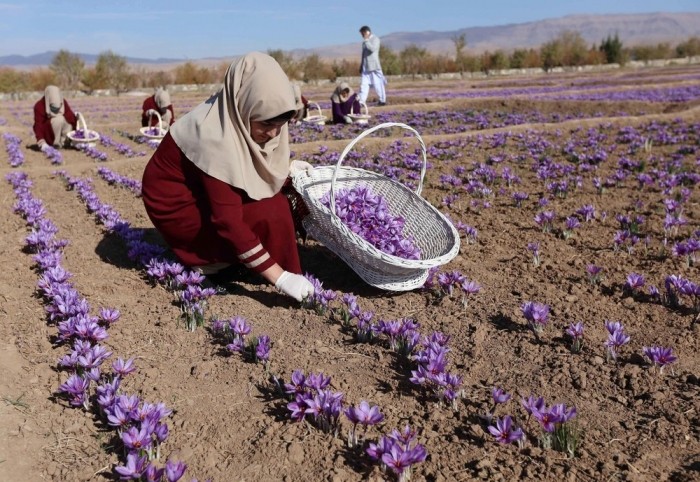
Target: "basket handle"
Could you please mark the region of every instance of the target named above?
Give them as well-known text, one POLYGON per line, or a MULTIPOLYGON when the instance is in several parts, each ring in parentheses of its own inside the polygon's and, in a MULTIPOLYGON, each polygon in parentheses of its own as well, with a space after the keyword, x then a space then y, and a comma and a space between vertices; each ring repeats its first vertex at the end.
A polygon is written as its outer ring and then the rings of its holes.
MULTIPOLYGON (((322 112, 320 107, 318 103, 311 101, 307 104, 312 105, 313 105, 316 107, 319 116, 322 116, 322 112)), ((309 112, 307 109, 307 118, 310 117, 309 112)))
POLYGON ((335 211, 335 187, 340 166, 346 156, 358 141, 372 133, 382 128, 399 127, 407 130, 415 135, 420 144, 423 161, 422 164, 419 182, 415 192, 420 196, 422 189, 427 166, 426 148, 423 140, 418 132, 413 128, 405 124, 396 122, 388 122, 377 125, 365 130, 355 138, 345 147, 338 160, 331 179, 330 196, 330 206, 331 216, 337 218, 335 211))
POLYGON ((362 102, 360 102, 360 111, 361 115, 363 113, 362 110, 363 110, 362 108, 364 107, 364 115, 368 115, 368 108, 366 104, 362 102))
POLYGON ((159 133, 160 132, 163 130, 162 127, 162 118, 158 111, 156 109, 152 109, 152 116, 154 113, 157 118, 158 122, 159 133))
POLYGON ((82 122, 83 129, 86 135, 87 135, 88 131, 85 119, 81 112, 78 112, 77 116, 76 125, 76 129, 80 129, 81 120, 82 122))

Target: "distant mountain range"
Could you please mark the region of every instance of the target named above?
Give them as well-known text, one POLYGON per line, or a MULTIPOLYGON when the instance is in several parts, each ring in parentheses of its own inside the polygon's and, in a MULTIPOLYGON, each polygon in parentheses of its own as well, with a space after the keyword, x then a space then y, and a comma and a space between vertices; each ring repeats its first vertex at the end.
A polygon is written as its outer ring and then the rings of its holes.
MULTIPOLYGON (((577 31, 590 44, 598 44, 609 35, 617 34, 625 46, 666 42, 674 44, 694 36, 700 36, 700 12, 680 13, 653 13, 637 14, 573 15, 524 23, 485 27, 471 27, 450 31, 397 32, 393 33, 376 32, 382 40, 382 45, 398 52, 410 45, 416 45, 433 53, 454 54, 455 50, 453 39, 463 34, 467 43, 466 51, 473 54, 500 49, 508 51, 517 48, 535 48, 551 40, 564 31, 577 31)), ((315 54, 324 59, 354 58, 359 55, 359 42, 354 43, 319 47, 308 49, 296 49, 288 52, 296 58, 315 54)), ((0 65, 24 68, 49 65, 57 52, 51 51, 28 56, 14 55, 0 56, 0 65)), ((128 63, 147 65, 158 68, 163 68, 188 61, 199 63, 210 63, 230 59, 244 52, 237 52, 228 57, 201 59, 187 59, 165 58, 151 59, 127 57, 128 63)), ((87 65, 94 64, 99 55, 78 53, 87 65)))

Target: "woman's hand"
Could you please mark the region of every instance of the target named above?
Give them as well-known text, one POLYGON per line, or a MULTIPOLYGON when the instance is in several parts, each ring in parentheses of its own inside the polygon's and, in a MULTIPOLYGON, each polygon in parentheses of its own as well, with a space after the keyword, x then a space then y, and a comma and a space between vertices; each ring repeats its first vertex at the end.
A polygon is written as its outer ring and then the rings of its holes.
POLYGON ((280 276, 275 283, 275 287, 283 293, 301 302, 305 298, 314 294, 314 288, 310 281, 305 278, 304 276, 284 271, 280 276))
POLYGON ((294 177, 295 176, 305 171, 307 175, 311 175, 310 174, 314 167, 309 163, 305 161, 297 160, 293 160, 290 165, 290 176, 294 177))

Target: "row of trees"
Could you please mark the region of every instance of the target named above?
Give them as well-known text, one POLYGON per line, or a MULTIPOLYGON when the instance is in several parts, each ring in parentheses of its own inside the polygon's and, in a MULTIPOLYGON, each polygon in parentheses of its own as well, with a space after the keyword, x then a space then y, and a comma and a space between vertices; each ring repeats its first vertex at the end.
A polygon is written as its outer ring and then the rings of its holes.
MULTIPOLYGON (((432 53, 416 45, 410 45, 398 52, 384 46, 380 51, 380 58, 385 75, 403 75, 434 74, 450 72, 485 72, 513 68, 541 68, 547 70, 557 67, 616 63, 623 64, 630 60, 647 61, 700 55, 700 38, 693 37, 672 47, 669 43, 625 47, 617 35, 607 37, 598 45, 588 45, 579 32, 566 31, 538 48, 490 51, 472 55, 466 51, 467 43, 464 35, 452 38, 456 53, 452 56, 432 53)), ((205 84, 221 82, 228 64, 222 63, 213 67, 198 66, 192 62, 186 62, 170 70, 150 71, 142 67, 131 67, 125 58, 110 51, 100 53, 94 66, 88 67, 78 55, 62 49, 57 53, 48 69, 38 69, 31 71, 20 71, 7 67, 0 68, 0 92, 6 93, 43 90, 46 85, 55 84, 64 89, 89 92, 99 89, 115 89, 118 93, 129 89, 174 84, 205 84)), ((269 54, 277 60, 291 79, 309 81, 326 79, 335 81, 338 77, 358 76, 359 59, 326 61, 315 54, 298 59, 281 50, 270 50, 269 54)))

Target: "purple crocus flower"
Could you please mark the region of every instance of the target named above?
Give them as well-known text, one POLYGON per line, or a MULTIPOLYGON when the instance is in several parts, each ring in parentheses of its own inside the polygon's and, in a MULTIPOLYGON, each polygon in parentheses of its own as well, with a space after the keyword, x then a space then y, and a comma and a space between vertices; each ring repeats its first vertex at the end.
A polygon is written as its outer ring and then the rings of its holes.
POLYGON ((165 476, 168 482, 177 482, 184 474, 186 470, 187 466, 184 462, 178 461, 175 462, 168 460, 165 465, 165 476))
POLYGON ((140 479, 146 469, 146 465, 148 464, 148 456, 146 455, 139 457, 137 453, 129 453, 127 456, 127 462, 125 466, 119 466, 115 467, 115 471, 119 474, 121 480, 136 480, 140 479))
POLYGON ((496 419, 496 426, 489 426, 488 429, 491 434, 495 437, 498 443, 505 444, 511 443, 519 440, 523 438, 523 431, 519 428, 514 428, 512 425, 512 420, 510 415, 506 415, 503 419, 496 419))
POLYGON ((624 286, 628 291, 634 291, 645 286, 645 279, 643 275, 635 273, 628 274, 626 282, 624 286))
POLYGON ((521 398, 521 404, 528 414, 529 416, 535 411, 541 411, 544 409, 545 405, 544 399, 542 397, 536 398, 532 395, 527 398, 521 398))
POLYGON ((660 372, 662 372, 665 367, 675 362, 677 358, 673 353, 673 349, 670 347, 652 346, 650 347, 643 347, 643 354, 654 364, 660 367, 660 372))
POLYGON ((384 415, 379 410, 379 406, 371 406, 367 401, 362 400, 358 407, 351 406, 346 409, 344 413, 353 424, 374 425, 384 420, 384 415))
POLYGON ((123 377, 131 373, 135 370, 134 361, 133 357, 125 361, 121 358, 119 358, 113 362, 112 365, 113 370, 120 376, 123 377))
POLYGON ((550 309, 548 305, 536 302, 528 301, 521 305, 521 310, 529 325, 537 335, 542 332, 548 321, 549 311, 550 309))
POLYGON ((571 323, 565 332, 572 340, 572 351, 579 352, 583 343, 584 335, 584 327, 583 322, 580 321, 576 323, 571 323))
POLYGON ((265 335, 260 335, 257 339, 255 350, 255 355, 256 359, 264 361, 264 362, 269 360, 269 355, 271 346, 269 336, 265 335))
POLYGON ((511 395, 506 392, 502 389, 498 387, 494 386, 492 389, 491 393, 494 404, 501 404, 505 403, 511 399, 511 395))
POLYGON ((423 461, 427 458, 427 452, 422 444, 417 444, 414 448, 407 449, 398 444, 393 444, 388 452, 384 453, 381 459, 384 464, 389 468, 402 480, 402 474, 414 464, 423 461))
POLYGON ((149 448, 151 444, 151 440, 152 430, 147 426, 143 426, 140 430, 135 427, 131 427, 126 431, 121 433, 121 438, 124 445, 130 452, 137 452, 143 449, 149 448))

